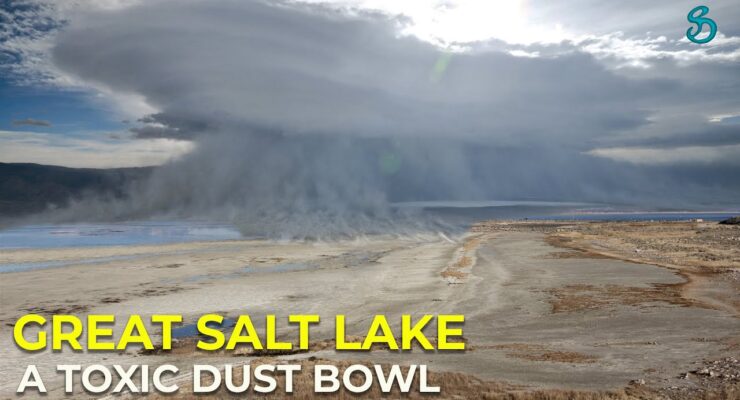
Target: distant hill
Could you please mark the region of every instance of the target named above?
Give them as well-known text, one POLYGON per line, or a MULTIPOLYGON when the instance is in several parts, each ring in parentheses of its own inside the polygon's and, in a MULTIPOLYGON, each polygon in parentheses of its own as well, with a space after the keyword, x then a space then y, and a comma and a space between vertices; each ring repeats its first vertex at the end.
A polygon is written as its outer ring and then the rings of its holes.
POLYGON ((0 216, 16 216, 41 211, 49 207, 62 207, 71 199, 78 198, 88 193, 122 196, 126 183, 146 177, 151 172, 153 168, 86 169, 70 168, 35 164, 7 163, 0 163, 0 216))

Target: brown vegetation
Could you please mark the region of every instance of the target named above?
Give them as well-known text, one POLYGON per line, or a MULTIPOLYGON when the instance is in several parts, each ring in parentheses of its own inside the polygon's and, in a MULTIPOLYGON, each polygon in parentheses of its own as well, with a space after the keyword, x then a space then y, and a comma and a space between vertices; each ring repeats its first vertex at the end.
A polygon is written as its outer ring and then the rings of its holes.
POLYGON ((683 276, 687 282, 677 285, 657 285, 646 290, 631 288, 597 290, 607 295, 595 296, 588 293, 579 294, 568 288, 563 289, 566 294, 555 300, 565 310, 578 309, 592 300, 597 301, 592 307, 599 307, 613 302, 603 298, 624 298, 632 294, 637 295, 641 302, 656 300, 681 305, 692 305, 726 310, 740 316, 740 225, 723 225, 711 222, 682 221, 676 222, 596 222, 574 221, 487 221, 475 225, 472 230, 479 233, 506 231, 519 231, 544 233, 547 244, 567 250, 550 253, 547 258, 612 258, 637 263, 650 264, 668 268, 683 276), (732 289, 724 292, 735 293, 718 295, 706 289, 722 285, 732 289))
POLYGON ((475 236, 466 240, 460 248, 455 253, 452 260, 440 274, 443 278, 447 279, 449 283, 459 283, 469 276, 469 271, 475 263, 475 253, 482 240, 481 236, 475 236))
POLYGON ((487 221, 475 225, 472 230, 478 233, 504 231, 531 231, 545 233, 548 244, 565 248, 591 256, 609 257, 672 267, 695 267, 707 272, 726 272, 726 270, 740 268, 740 226, 722 225, 716 223, 687 221, 671 222, 605 222, 561 221, 487 221))
POLYGON ((542 345, 537 344, 519 343, 496 345, 490 347, 496 349, 507 350, 507 357, 523 359, 533 361, 543 361, 569 363, 592 363, 596 361, 597 357, 590 355, 570 351, 554 350, 549 349, 542 345))
POLYGON ((605 308, 617 305, 636 306, 647 306, 651 303, 662 302, 682 306, 698 306, 694 302, 681 296, 680 284, 655 284, 648 287, 633 287, 614 285, 597 286, 582 284, 572 284, 548 290, 552 297, 550 301, 553 313, 581 311, 595 309, 605 308))

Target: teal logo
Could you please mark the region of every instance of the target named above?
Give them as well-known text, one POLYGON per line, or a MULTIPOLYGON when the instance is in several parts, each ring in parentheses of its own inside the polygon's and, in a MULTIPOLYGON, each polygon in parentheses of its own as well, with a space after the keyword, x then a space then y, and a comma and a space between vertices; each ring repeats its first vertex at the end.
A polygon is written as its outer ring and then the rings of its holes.
POLYGON ((714 20, 705 17, 709 12, 709 7, 701 5, 694 8, 687 14, 687 20, 691 23, 696 25, 689 28, 686 33, 687 38, 693 43, 702 44, 710 42, 715 36, 717 32, 717 25, 714 20), (709 35, 699 40, 695 37, 704 31, 704 25, 708 25, 709 29, 709 35))

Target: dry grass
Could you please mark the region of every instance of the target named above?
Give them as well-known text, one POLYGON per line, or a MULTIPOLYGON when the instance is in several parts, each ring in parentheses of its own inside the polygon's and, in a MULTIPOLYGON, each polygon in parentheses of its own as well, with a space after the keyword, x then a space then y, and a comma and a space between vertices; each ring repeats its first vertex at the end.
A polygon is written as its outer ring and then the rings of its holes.
POLYGON ((545 258, 550 259, 590 259, 601 258, 603 259, 610 258, 599 254, 591 253, 583 251, 578 251, 572 250, 570 251, 562 251, 552 252, 545 256, 545 258))
POLYGON ((546 239, 550 244, 590 255, 623 259, 627 258, 655 264, 698 268, 710 272, 722 272, 722 270, 740 268, 740 225, 721 225, 716 223, 684 222, 629 222, 505 221, 487 221, 474 225, 472 232, 484 233, 504 231, 521 231, 540 232, 547 235, 546 239))
POLYGON ((740 227, 707 223, 685 222, 601 222, 573 224, 567 227, 559 227, 548 233, 547 241, 553 245, 583 252, 590 255, 604 256, 665 266, 680 267, 710 273, 721 273, 731 269, 740 268, 740 227))
POLYGON ((466 252, 471 251, 475 251, 480 244, 481 242, 481 238, 479 237, 472 237, 463 244, 463 248, 466 252))
POLYGON ((537 344, 517 343, 490 346, 491 348, 503 350, 507 350, 507 357, 523 359, 533 361, 544 361, 566 363, 592 363, 596 361, 597 357, 591 355, 569 351, 555 350, 549 349, 542 345, 537 344))
POLYGON ((481 236, 475 236, 466 240, 460 248, 455 253, 452 260, 440 274, 444 278, 450 283, 461 283, 468 277, 470 270, 475 264, 475 253, 482 240, 481 236))
POLYGON ((582 311, 612 307, 617 305, 636 306, 646 306, 651 303, 662 302, 682 306, 699 306, 695 303, 681 296, 681 284, 655 284, 649 287, 636 287, 613 285, 598 286, 583 284, 573 284, 547 290, 551 297, 550 302, 553 313, 582 311))
POLYGON ((440 273, 441 276, 449 280, 462 280, 468 276, 468 274, 464 272, 458 270, 450 269, 446 269, 440 273))
POLYGON ((487 221, 474 226, 472 230, 479 233, 487 233, 505 231, 522 231, 543 233, 547 243, 568 251, 550 253, 547 258, 610 258, 636 263, 649 264, 667 268, 683 276, 688 282, 680 285, 657 285, 647 290, 632 288, 621 289, 607 288, 599 291, 607 294, 595 296, 588 293, 571 293, 559 302, 565 310, 571 309, 576 310, 585 306, 589 300, 595 300, 594 308, 623 302, 603 299, 623 298, 633 293, 642 303, 656 300, 681 305, 690 305, 727 311, 740 317, 740 226, 703 222, 596 222, 574 221, 487 221), (723 287, 721 291, 710 288, 723 287))

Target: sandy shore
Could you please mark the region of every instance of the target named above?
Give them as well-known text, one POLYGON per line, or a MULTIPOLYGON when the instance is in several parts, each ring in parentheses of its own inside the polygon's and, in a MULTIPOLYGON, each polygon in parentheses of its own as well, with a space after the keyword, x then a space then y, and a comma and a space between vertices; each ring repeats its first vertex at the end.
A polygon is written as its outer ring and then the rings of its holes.
MULTIPOLYGON (((63 397, 61 376, 53 372, 56 364, 175 364, 186 368, 194 363, 247 363, 255 356, 196 352, 184 339, 172 353, 144 354, 137 351, 102 353, 23 353, 13 345, 9 327, 24 313, 117 314, 183 314, 189 324, 202 314, 216 312, 230 316, 249 314, 258 322, 264 314, 318 313, 328 322, 337 314, 349 315, 348 334, 364 333, 373 314, 387 314, 392 321, 400 321, 400 314, 459 313, 467 316, 464 330, 469 350, 463 353, 388 352, 338 353, 330 349, 270 358, 274 360, 319 358, 338 362, 353 361, 395 364, 426 363, 440 381, 466 379, 473 384, 449 385, 444 397, 486 392, 493 397, 504 394, 561 393, 555 390, 612 391, 615 395, 690 398, 698 393, 737 396, 740 366, 729 358, 740 358, 740 324, 737 311, 737 244, 738 230, 721 231, 715 245, 727 262, 718 259, 705 263, 689 254, 676 255, 667 249, 636 251, 628 246, 632 233, 614 233, 614 226, 581 224, 493 223, 477 225, 471 233, 453 243, 443 238, 405 239, 381 238, 325 243, 279 243, 255 241, 236 241, 146 246, 0 251, 0 264, 41 263, 64 260, 67 266, 0 274, 1 396, 11 398, 27 364, 36 363, 47 379, 48 398, 63 397), (727 377, 693 374, 708 363, 725 367, 727 377), (661 253, 676 259, 654 260, 646 256, 661 253)), ((311 333, 318 342, 333 337, 333 323, 324 323, 311 333)), ((684 228, 676 226, 661 234, 668 237, 684 228)))

